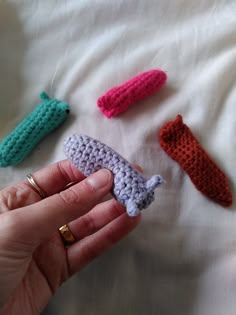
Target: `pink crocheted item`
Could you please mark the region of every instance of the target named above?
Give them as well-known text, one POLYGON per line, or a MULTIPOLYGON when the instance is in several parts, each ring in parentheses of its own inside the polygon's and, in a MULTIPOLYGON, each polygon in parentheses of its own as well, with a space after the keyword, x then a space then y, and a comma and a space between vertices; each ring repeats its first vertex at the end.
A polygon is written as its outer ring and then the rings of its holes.
POLYGON ((165 83, 167 79, 166 73, 161 70, 154 69, 140 74, 119 86, 115 87, 111 89, 98 99, 97 104, 100 109, 106 117, 110 118, 119 114, 125 111, 134 103, 152 94, 161 88, 165 83))

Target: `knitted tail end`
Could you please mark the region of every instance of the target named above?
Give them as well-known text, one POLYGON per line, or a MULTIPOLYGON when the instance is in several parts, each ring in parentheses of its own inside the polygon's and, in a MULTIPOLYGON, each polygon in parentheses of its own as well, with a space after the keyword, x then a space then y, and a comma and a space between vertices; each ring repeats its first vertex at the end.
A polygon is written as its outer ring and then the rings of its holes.
POLYGON ((50 98, 46 92, 42 91, 40 94, 40 98, 44 101, 46 100, 50 100, 50 98))
POLYGON ((146 183, 146 187, 148 191, 149 192, 150 192, 154 191, 156 187, 165 182, 163 178, 161 177, 163 176, 157 175, 153 175, 149 180, 148 179, 146 183))

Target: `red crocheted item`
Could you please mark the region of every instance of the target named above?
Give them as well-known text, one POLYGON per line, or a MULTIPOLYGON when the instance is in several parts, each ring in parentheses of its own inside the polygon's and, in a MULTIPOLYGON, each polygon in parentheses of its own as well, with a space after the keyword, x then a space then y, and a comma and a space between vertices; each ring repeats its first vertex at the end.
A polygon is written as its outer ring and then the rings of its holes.
POLYGON ((183 123, 181 115, 178 115, 175 120, 164 125, 161 129, 159 135, 161 146, 172 159, 179 163, 179 164, 189 176, 196 188, 205 195, 221 205, 227 207, 232 205, 232 195, 230 190, 228 181, 225 175, 201 146, 187 125, 183 123))
POLYGON ((98 99, 97 104, 100 109, 106 117, 110 118, 119 114, 125 111, 134 103, 152 94, 162 87, 165 83, 167 79, 166 73, 160 70, 151 70, 140 74, 119 86, 115 87, 111 89, 98 99))

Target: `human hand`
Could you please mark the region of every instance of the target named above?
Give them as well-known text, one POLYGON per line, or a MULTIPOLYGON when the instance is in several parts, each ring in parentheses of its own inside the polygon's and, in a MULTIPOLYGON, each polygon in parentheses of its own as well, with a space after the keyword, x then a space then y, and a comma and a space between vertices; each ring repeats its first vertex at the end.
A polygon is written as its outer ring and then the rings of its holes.
POLYGON ((71 165, 68 160, 64 160, 36 172, 33 177, 38 186, 46 193, 47 197, 43 200, 26 179, 0 191, 0 315, 15 315, 20 314, 29 315, 40 314, 59 286, 70 277, 125 236, 135 228, 140 221, 141 216, 131 218, 127 215, 123 206, 113 199, 101 203, 104 197, 108 194, 112 186, 112 174, 106 170, 101 170, 86 179, 81 172, 71 165), (63 224, 68 224, 69 228, 76 239, 75 243, 66 248, 58 231, 63 224), (72 186, 65 188, 70 182, 77 182, 72 186))

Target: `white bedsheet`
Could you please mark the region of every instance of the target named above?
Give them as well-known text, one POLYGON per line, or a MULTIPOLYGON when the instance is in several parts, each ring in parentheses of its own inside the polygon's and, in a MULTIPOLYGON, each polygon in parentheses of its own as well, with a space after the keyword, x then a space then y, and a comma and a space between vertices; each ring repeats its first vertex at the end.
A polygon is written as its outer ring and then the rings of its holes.
POLYGON ((235 199, 236 173, 235 169, 236 149, 236 0, 144 0, 82 0, 16 1, 0 1, 0 105, 0 139, 4 136, 38 104, 40 91, 45 90, 51 96, 67 101, 71 107, 71 115, 64 125, 45 138, 30 155, 19 166, 0 169, 0 189, 23 178, 27 174, 56 161, 65 158, 62 149, 63 139, 72 133, 85 133, 110 145, 130 161, 141 165, 147 177, 157 172, 164 176, 167 183, 156 192, 156 201, 149 209, 143 212, 143 220, 138 229, 116 247, 88 267, 61 288, 46 309, 44 314, 91 315, 117 314, 142 315, 184 315, 236 315, 236 211, 235 202, 230 209, 223 208, 209 200, 196 190, 187 175, 161 149, 157 139, 157 132, 166 121, 174 119, 179 112, 204 147, 228 176, 235 199), (108 120, 97 108, 96 101, 104 92, 141 72, 154 68, 161 68, 168 73, 168 82, 163 89, 151 97, 138 103, 117 118, 108 120))

